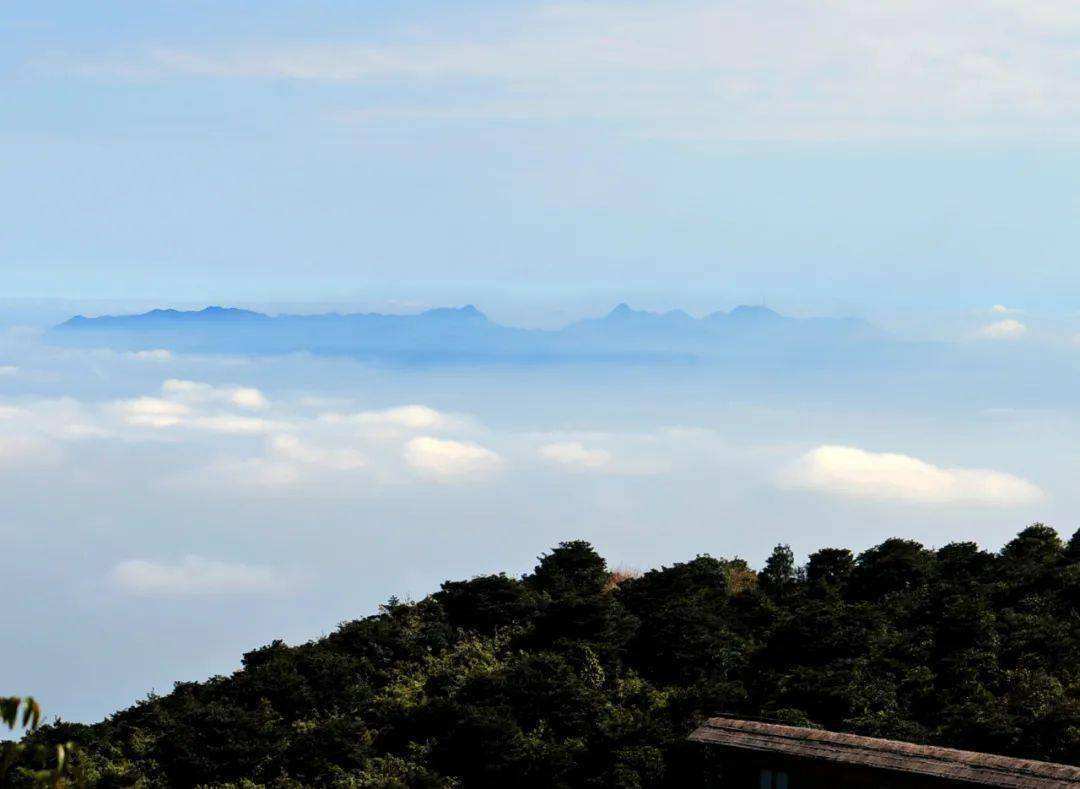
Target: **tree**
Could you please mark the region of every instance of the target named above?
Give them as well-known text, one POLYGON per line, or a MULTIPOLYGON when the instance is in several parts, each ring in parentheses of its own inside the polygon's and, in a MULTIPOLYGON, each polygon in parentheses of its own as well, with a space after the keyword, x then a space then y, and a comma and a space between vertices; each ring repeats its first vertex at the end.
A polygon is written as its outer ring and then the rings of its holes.
POLYGON ((860 554, 856 562, 851 579, 854 595, 860 599, 879 600, 888 594, 908 592, 925 583, 934 567, 935 556, 918 542, 904 539, 892 538, 860 554))
POLYGON ((517 624, 529 618, 535 611, 538 603, 535 593, 524 584, 503 574, 478 577, 468 581, 453 582, 449 581, 442 584, 441 589, 434 597, 443 607, 451 623, 456 626, 484 633, 494 632, 498 628, 517 624))
POLYGON ((561 543, 549 553, 539 558, 539 562, 532 575, 525 580, 529 586, 548 595, 553 599, 560 599, 572 596, 596 596, 605 590, 609 576, 605 561, 588 542, 580 540, 561 543))
POLYGON ((814 586, 827 587, 838 590, 846 586, 854 569, 854 558, 852 552, 847 549, 825 548, 810 554, 806 568, 807 582, 814 586))
POLYGON ((1022 567, 1029 571, 1038 568, 1048 568, 1057 563, 1064 553, 1064 547, 1056 530, 1037 522, 1023 530, 1002 549, 1002 558, 1015 567, 1022 567))
MULTIPOLYGON (((52 767, 45 766, 48 750, 45 746, 31 747, 24 743, 5 741, 0 758, 0 785, 7 785, 9 773, 16 760, 35 761, 42 765, 40 769, 24 769, 19 771, 36 786, 54 789, 71 786, 85 787, 85 778, 77 761, 77 752, 73 743, 55 744, 52 751, 55 762, 52 767)), ((21 728, 33 732, 39 728, 42 715, 41 708, 33 697, 0 697, 0 720, 11 730, 21 728)))
POLYGON ((1064 550, 1064 556, 1067 561, 1072 562, 1080 562, 1080 529, 1077 529, 1070 538, 1064 550))
POLYGON ((789 545, 781 544, 776 546, 766 562, 764 568, 759 574, 759 585, 766 593, 775 598, 782 597, 795 588, 797 575, 794 555, 789 545))

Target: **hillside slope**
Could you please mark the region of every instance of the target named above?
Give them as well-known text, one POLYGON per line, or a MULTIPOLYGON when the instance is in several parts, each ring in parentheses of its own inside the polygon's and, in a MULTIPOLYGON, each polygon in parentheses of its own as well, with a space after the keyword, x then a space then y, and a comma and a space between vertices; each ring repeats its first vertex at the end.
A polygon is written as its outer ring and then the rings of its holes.
POLYGON ((1052 529, 1037 525, 1024 530, 998 554, 961 542, 934 550, 896 538, 854 557, 847 549, 821 549, 800 569, 781 545, 759 573, 741 561, 703 557, 628 578, 611 573, 587 542, 563 543, 541 559, 534 572, 520 579, 499 575, 445 583, 440 591, 416 603, 391 600, 378 615, 342 624, 330 637, 294 647, 277 642, 245 654, 239 672, 200 683, 181 683, 169 695, 149 698, 97 725, 55 724, 33 735, 38 742, 76 740, 93 786, 193 786, 581 786, 614 787, 702 785, 717 769, 706 752, 685 742, 686 734, 705 716, 723 711, 819 724, 834 729, 1079 764, 1080 749, 1080 531, 1065 545, 1052 529))

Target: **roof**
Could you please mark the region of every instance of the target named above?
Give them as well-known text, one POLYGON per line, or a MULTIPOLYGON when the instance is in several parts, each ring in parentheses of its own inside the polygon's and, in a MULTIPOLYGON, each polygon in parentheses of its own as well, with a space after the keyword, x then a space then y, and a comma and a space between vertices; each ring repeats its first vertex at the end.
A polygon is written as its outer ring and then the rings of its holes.
POLYGON ((868 737, 830 731, 722 717, 716 717, 707 721, 690 735, 691 740, 733 749, 774 754, 858 767, 871 768, 999 787, 1080 787, 1080 767, 868 737))

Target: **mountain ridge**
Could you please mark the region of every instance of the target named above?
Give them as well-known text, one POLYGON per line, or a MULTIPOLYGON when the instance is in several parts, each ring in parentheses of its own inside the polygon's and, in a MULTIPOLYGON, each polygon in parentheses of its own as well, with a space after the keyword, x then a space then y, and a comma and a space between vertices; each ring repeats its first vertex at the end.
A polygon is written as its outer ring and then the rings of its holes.
POLYGON ((198 310, 157 309, 137 314, 88 317, 79 314, 53 328, 47 336, 57 344, 135 350, 154 348, 187 351, 269 354, 297 352, 398 357, 419 354, 484 358, 574 358, 609 355, 622 358, 629 356, 696 357, 747 350, 759 352, 856 345, 879 336, 870 323, 857 319, 788 317, 762 306, 739 306, 729 312, 717 311, 698 318, 682 310, 656 312, 634 309, 624 301, 600 317, 584 318, 557 329, 532 329, 496 323, 474 305, 439 307, 412 314, 357 313, 287 314, 273 315, 239 308, 214 305, 198 310))

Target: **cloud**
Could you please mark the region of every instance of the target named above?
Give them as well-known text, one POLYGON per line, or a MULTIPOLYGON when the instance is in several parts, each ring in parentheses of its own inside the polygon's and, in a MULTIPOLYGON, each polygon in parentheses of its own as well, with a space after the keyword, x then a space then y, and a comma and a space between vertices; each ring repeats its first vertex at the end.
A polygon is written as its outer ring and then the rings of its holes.
POLYGON ((621 431, 583 430, 525 433, 515 437, 524 444, 519 451, 526 455, 534 455, 547 464, 576 472, 601 472, 614 476, 652 476, 670 473, 677 467, 700 468, 702 463, 713 463, 725 446, 714 430, 677 427, 663 427, 644 431, 621 431))
POLYGON ((50 398, 14 405, 0 404, 0 423, 6 423, 7 428, 19 431, 24 435, 54 439, 65 440, 106 437, 111 433, 101 424, 97 414, 81 402, 71 398, 50 398))
POLYGON ((205 383, 179 379, 168 379, 163 382, 161 389, 164 394, 187 399, 204 400, 212 398, 214 387, 205 383))
POLYGON ((962 504, 986 506, 1017 506, 1038 502, 1045 498, 1043 491, 1032 483, 1007 473, 983 469, 939 467, 907 455, 871 452, 848 446, 823 445, 807 453, 781 477, 781 484, 790 487, 810 489, 856 499, 928 505, 962 504))
POLYGON ((996 304, 991 308, 991 312, 1002 315, 1011 314, 1020 314, 1024 311, 1017 309, 1008 307, 1000 304, 996 304))
POLYGON ((302 469, 294 462, 275 458, 256 457, 240 459, 221 460, 214 463, 206 469, 201 469, 195 473, 181 476, 177 480, 184 488, 189 486, 200 488, 215 487, 223 482, 232 490, 238 487, 248 487, 274 489, 292 487, 303 481, 302 469))
POLYGON ((456 479, 472 478, 484 476, 498 469, 502 463, 501 457, 494 452, 474 443, 445 440, 422 435, 411 440, 406 445, 404 451, 404 459, 411 468, 424 474, 443 479, 456 479))
POLYGON ((234 405, 244 408, 256 410, 260 410, 266 408, 269 404, 266 398, 258 389, 241 387, 232 390, 228 397, 229 401, 234 405))
POLYGON ((201 416, 188 420, 184 424, 194 428, 219 433, 239 435, 261 434, 281 429, 281 424, 275 421, 254 417, 239 415, 227 415, 201 416))
POLYGON ((139 397, 131 399, 118 401, 113 404, 113 408, 126 423, 132 425, 159 428, 165 428, 179 425, 184 417, 191 413, 191 409, 187 405, 170 400, 154 397, 139 397))
POLYGON ((234 435, 267 433, 280 430, 285 426, 282 422, 247 415, 224 413, 206 413, 206 406, 220 403, 247 410, 264 410, 270 403, 259 390, 247 387, 232 386, 218 387, 199 382, 169 379, 161 386, 162 397, 145 396, 113 402, 109 409, 128 425, 161 429, 184 428, 234 435))
POLYGON ((0 365, 0 377, 15 377, 19 372, 19 367, 12 365, 0 365))
POLYGON ((52 438, 68 441, 95 438, 104 438, 112 435, 112 431, 102 423, 99 410, 89 408, 82 402, 69 397, 37 401, 29 408, 33 427, 52 438))
POLYGON ((56 465, 64 456, 59 446, 52 442, 39 437, 19 435, 11 436, 0 435, 0 470, 10 471, 56 465))
POLYGON ((579 442, 572 441, 543 445, 538 451, 541 457, 549 461, 577 470, 589 470, 601 468, 610 465, 612 458, 611 452, 600 449, 589 449, 579 442))
POLYGON ((128 358, 140 361, 160 362, 164 362, 172 360, 173 356, 172 352, 166 349, 153 349, 149 350, 143 350, 131 352, 127 354, 128 358))
POLYGON ((304 490, 307 485, 340 478, 332 475, 357 472, 369 467, 368 458, 354 448, 323 444, 292 434, 283 433, 274 436, 267 441, 265 455, 242 458, 223 458, 212 463, 209 468, 179 476, 176 481, 183 486, 193 486, 198 488, 215 487, 224 481, 229 488, 248 487, 279 490, 304 490))
POLYGON ((325 448, 308 443, 293 435, 278 435, 271 440, 271 450, 275 456, 285 460, 336 471, 351 471, 367 466, 367 459, 359 452, 350 448, 325 448))
POLYGON ((413 28, 382 29, 378 38, 229 43, 199 48, 151 45, 133 54, 55 59, 37 65, 92 78, 154 80, 176 78, 278 80, 400 86, 399 98, 337 115, 359 125, 491 121, 560 122, 573 119, 614 123, 639 135, 699 139, 887 139, 1018 137, 1079 131, 1080 82, 1073 58, 1080 35, 1077 13, 1066 0, 1045 0, 1033 11, 1028 2, 959 0, 947 8, 932 0, 763 1, 759 3, 577 3, 543 4, 511 12, 509 23, 494 29, 483 16, 442 27, 435 21, 422 33, 413 28))
POLYGON ((162 385, 162 393, 167 397, 189 403, 198 403, 219 402, 250 410, 263 410, 269 406, 269 401, 260 390, 248 387, 232 386, 216 386, 201 382, 168 378, 162 385))
POLYGON ((992 340, 1014 340, 1023 337, 1027 332, 1027 327, 1018 320, 1010 318, 986 325, 977 330, 974 335, 977 339, 992 340))
POLYGON ((186 556, 180 561, 172 564, 140 559, 133 559, 121 562, 114 567, 111 574, 113 583, 122 590, 135 595, 156 596, 190 596, 236 594, 261 594, 281 592, 291 585, 289 579, 283 578, 270 568, 239 563, 222 562, 197 556, 186 556))
POLYGON ((329 413, 321 416, 321 420, 333 424, 354 424, 369 427, 381 427, 400 428, 408 430, 449 430, 461 427, 467 422, 460 417, 449 415, 423 405, 412 404, 381 410, 364 411, 352 414, 329 413))

